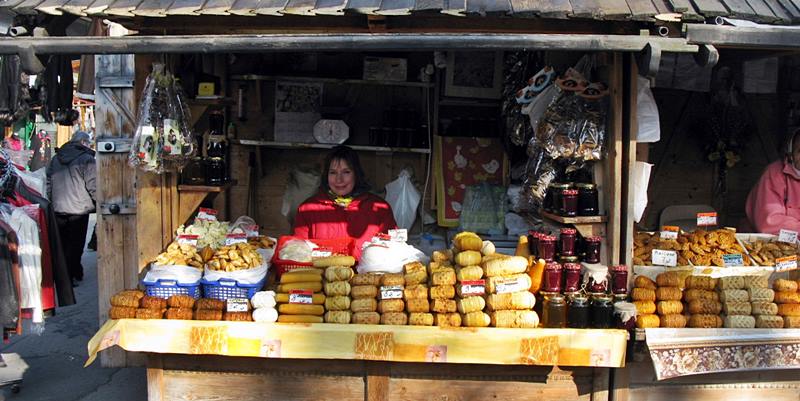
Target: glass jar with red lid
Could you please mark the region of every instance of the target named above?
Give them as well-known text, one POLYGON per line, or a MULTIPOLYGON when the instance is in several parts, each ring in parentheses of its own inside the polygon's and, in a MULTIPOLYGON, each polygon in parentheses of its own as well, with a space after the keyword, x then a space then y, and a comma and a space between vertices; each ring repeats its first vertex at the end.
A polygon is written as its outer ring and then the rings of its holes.
POLYGON ((591 236, 585 238, 584 245, 585 247, 584 262, 593 264, 600 263, 601 241, 601 237, 597 236, 591 236))
POLYGON ((585 289, 588 293, 603 294, 608 292, 608 267, 603 265, 595 264, 586 264, 583 280, 583 284, 585 285, 585 289))
POLYGON ((556 237, 549 235, 540 235, 538 241, 538 258, 543 259, 548 262, 555 260, 556 242, 556 237))
POLYGON ((627 266, 623 265, 615 265, 610 267, 611 277, 611 289, 613 294, 619 295, 628 294, 628 271, 627 266))
POLYGON ((575 185, 578 190, 578 216, 595 216, 599 214, 598 190, 595 184, 587 183, 579 183, 575 185))
POLYGON ((579 291, 581 287, 581 265, 577 263, 565 263, 563 266, 563 274, 564 280, 563 291, 566 293, 570 293, 579 291))
POLYGON ((578 190, 574 189, 565 189, 561 191, 561 215, 565 217, 574 217, 578 215, 578 190))
POLYGON ((561 256, 572 256, 576 255, 576 244, 577 230, 573 228, 562 228, 560 231, 560 245, 559 247, 561 256))
POLYGON ((560 293, 562 288, 561 286, 562 282, 562 267, 559 263, 555 262, 549 262, 545 265, 543 282, 542 291, 549 292, 560 293))
POLYGON ((528 230, 528 246, 530 255, 538 259, 539 237, 542 234, 534 230, 528 230))

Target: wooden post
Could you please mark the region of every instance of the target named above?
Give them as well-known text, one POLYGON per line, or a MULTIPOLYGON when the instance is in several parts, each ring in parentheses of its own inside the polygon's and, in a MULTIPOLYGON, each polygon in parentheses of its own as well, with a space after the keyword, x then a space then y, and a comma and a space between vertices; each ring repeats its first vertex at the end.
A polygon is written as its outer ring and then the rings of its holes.
MULTIPOLYGON (((633 244, 635 196, 633 177, 634 167, 637 160, 637 136, 638 132, 637 109, 637 86, 638 70, 636 61, 633 54, 625 54, 624 58, 623 91, 623 137, 622 143, 623 147, 622 168, 622 204, 621 217, 623 217, 621 239, 618 247, 620 251, 620 262, 632 267, 632 252, 633 244)), ((628 278, 632 280, 632 274, 628 278)))
POLYGON ((162 354, 150 353, 147 356, 147 373, 148 401, 164 401, 164 385, 163 358, 162 354))
POLYGON ((606 233, 608 261, 609 264, 616 264, 620 262, 620 241, 622 228, 625 223, 622 213, 622 181, 623 173, 622 169, 623 153, 623 82, 624 78, 623 71, 623 55, 619 52, 612 53, 609 83, 611 101, 607 137, 608 148, 607 152, 605 193, 607 197, 608 228, 606 233))

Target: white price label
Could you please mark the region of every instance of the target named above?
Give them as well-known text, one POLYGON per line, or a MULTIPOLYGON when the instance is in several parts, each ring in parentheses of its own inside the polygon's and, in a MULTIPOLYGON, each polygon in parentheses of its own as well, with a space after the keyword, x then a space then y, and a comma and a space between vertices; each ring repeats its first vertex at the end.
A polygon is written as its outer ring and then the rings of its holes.
POLYGON ((784 229, 780 229, 778 241, 787 243, 794 244, 797 242, 798 232, 784 229))
POLYGON ((677 265, 677 252, 672 250, 667 250, 653 249, 652 251, 651 258, 653 265, 662 266, 668 266, 673 267, 677 265))
POLYGON ((381 296, 381 300, 396 299, 402 299, 403 295, 403 286, 383 286, 380 288, 381 296))
POLYGON ((196 220, 202 220, 217 221, 217 211, 213 209, 207 208, 200 208, 196 218, 196 220))
POLYGON ((461 296, 480 295, 485 295, 485 280, 472 280, 470 281, 461 281, 461 296))
POLYGON ((249 304, 247 298, 230 298, 226 300, 226 308, 227 312, 247 312, 249 309, 249 304))
POLYGON ((722 254, 723 260, 723 264, 725 267, 740 266, 744 266, 743 256, 740 254, 722 254))
POLYGON ((289 296, 289 303, 294 304, 313 304, 313 292, 308 290, 291 290, 289 296))
POLYGON ((661 231, 660 234, 660 238, 663 239, 678 239, 679 227, 675 226, 663 226, 661 231))
POLYGON ((697 213, 697 226, 701 227, 704 226, 717 226, 717 212, 708 212, 706 213, 697 213))
POLYGON ((332 256, 332 251, 324 249, 313 249, 311 253, 312 258, 319 258, 332 256))
POLYGON ((507 279, 496 282, 495 289, 496 293, 500 294, 517 292, 527 290, 524 285, 525 284, 522 280, 514 278, 516 279, 507 279))
POLYGON ((779 258, 776 259, 776 272, 783 272, 793 270, 797 270, 798 266, 797 261, 797 256, 795 255, 779 258))
POLYGON ((178 244, 182 245, 186 245, 197 246, 197 244, 199 236, 197 235, 178 235, 177 240, 178 244))
POLYGON ((407 230, 405 229, 392 229, 388 231, 389 236, 392 241, 403 242, 407 242, 408 238, 407 230))
POLYGON ((225 245, 228 246, 233 245, 239 243, 247 243, 247 235, 245 234, 228 234, 227 236, 226 234, 225 245))

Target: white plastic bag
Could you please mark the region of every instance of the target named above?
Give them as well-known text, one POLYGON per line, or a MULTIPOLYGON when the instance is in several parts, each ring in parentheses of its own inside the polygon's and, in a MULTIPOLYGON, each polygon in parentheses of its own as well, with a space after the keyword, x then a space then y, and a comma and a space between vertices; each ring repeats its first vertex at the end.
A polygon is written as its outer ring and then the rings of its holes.
POLYGON ((199 269, 191 266, 173 265, 160 265, 153 263, 150 269, 143 280, 149 283, 153 283, 159 280, 175 280, 181 284, 195 284, 201 279, 203 272, 199 269))
POLYGON ((294 225, 294 217, 299 205, 318 191, 320 184, 320 174, 316 171, 306 171, 298 169, 294 169, 290 172, 283 198, 281 214, 287 217, 290 225, 294 225))
POLYGON ((269 263, 265 261, 260 267, 251 269, 241 270, 229 272, 213 270, 206 268, 204 270, 204 274, 203 278, 208 281, 217 281, 224 278, 238 281, 241 284, 256 284, 263 280, 266 276, 270 267, 269 263))
POLYGON ((637 161, 634 166, 633 176, 634 192, 634 221, 639 223, 648 204, 648 195, 647 195, 651 170, 653 165, 648 163, 637 161))
POLYGON ((528 115, 532 127, 537 127, 539 121, 550 104, 559 93, 556 85, 550 85, 535 97, 533 101, 522 108, 522 113, 528 115))
POLYGON ((380 241, 375 240, 364 244, 362 253, 357 270, 359 274, 372 272, 395 273, 401 273, 404 265, 411 262, 418 261, 427 264, 429 259, 423 252, 404 242, 394 241, 380 241))
POLYGON ((637 142, 644 143, 651 143, 660 141, 660 129, 659 114, 657 105, 650 87, 650 80, 644 77, 637 76, 637 117, 638 123, 637 142))
POLYGON ((417 210, 420 200, 420 194, 411 181, 411 173, 404 168, 396 179, 385 186, 386 192, 386 200, 391 206, 398 228, 410 229, 416 218, 417 210))

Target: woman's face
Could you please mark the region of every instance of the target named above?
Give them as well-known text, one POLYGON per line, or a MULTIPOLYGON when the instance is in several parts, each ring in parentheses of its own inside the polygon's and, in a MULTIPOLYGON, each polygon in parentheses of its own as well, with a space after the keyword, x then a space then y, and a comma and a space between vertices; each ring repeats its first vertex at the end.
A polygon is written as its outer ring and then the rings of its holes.
POLYGON ((795 136, 795 137, 792 143, 792 148, 791 159, 793 164, 795 168, 800 169, 800 136, 795 136))
POLYGON ((355 184, 355 174, 354 172, 345 160, 339 159, 332 160, 330 165, 327 179, 329 188, 336 194, 340 196, 345 196, 349 194, 353 191, 355 184))

